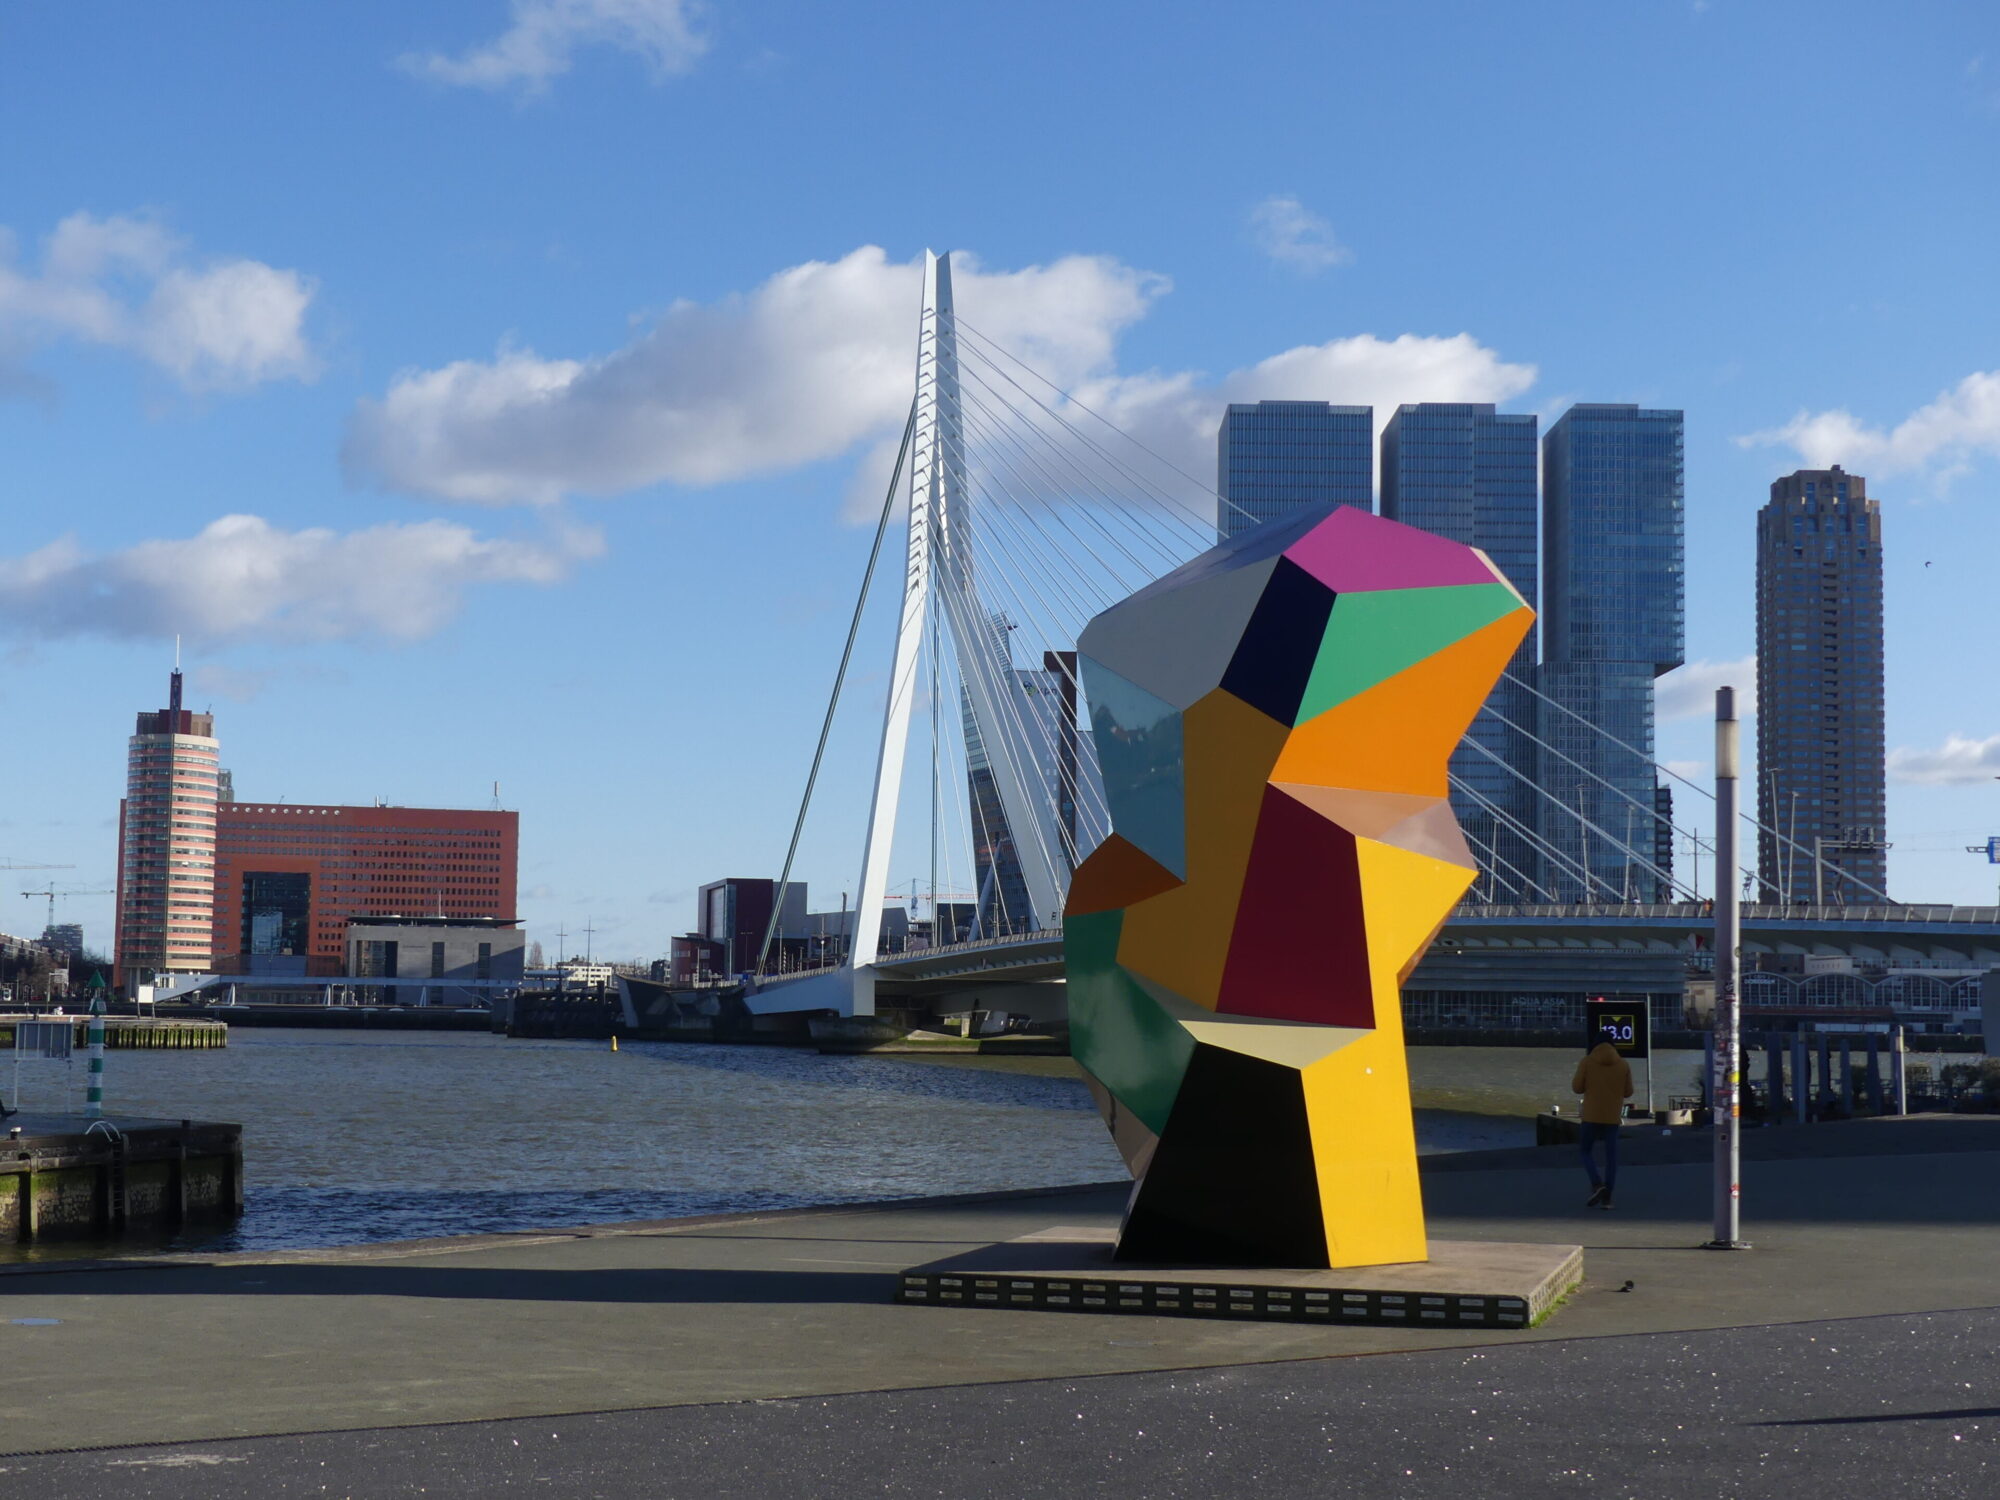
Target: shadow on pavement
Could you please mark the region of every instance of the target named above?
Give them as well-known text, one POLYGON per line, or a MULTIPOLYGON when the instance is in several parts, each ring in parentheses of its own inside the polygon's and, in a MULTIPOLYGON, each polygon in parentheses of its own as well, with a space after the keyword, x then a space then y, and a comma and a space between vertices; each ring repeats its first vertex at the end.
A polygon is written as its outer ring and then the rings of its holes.
POLYGON ((1979 1419, 2000 1417, 2000 1408, 1988 1407, 1933 1411, 1792 1419, 1751 1424, 1762 1427, 1803 1427, 1889 1423, 1913 1421, 1979 1419))
MULTIPOLYGON (((87 1292, 90 1296, 386 1297, 614 1304, 889 1304, 893 1299, 893 1272, 871 1265, 851 1272, 697 1268, 531 1269, 371 1263, 349 1264, 250 1264, 230 1267, 156 1267, 139 1270, 89 1273, 87 1282, 62 1285, 62 1293, 87 1292)), ((44 1293, 58 1289, 25 1281, 15 1284, 19 1294, 44 1293)))

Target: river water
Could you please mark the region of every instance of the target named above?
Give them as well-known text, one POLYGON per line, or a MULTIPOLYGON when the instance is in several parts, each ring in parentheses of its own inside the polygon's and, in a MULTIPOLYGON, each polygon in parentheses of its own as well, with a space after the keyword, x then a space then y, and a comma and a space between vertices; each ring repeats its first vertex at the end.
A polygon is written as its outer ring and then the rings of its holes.
MULTIPOLYGON (((225 1050, 109 1053, 105 1097, 109 1114, 236 1121, 245 1127, 245 1215, 234 1225, 131 1248, 271 1249, 1116 1180, 1125 1172, 1069 1059, 830 1057, 791 1049, 627 1042, 614 1054, 605 1043, 511 1040, 478 1033, 383 1033, 236 1028, 225 1050)), ((1421 1150, 1457 1150, 1531 1143, 1531 1114, 1567 1094, 1570 1054, 1539 1049, 1412 1048, 1412 1075, 1421 1150)), ((62 1071, 32 1063, 24 1078, 29 1108, 58 1108, 62 1071)), ((0 1248, 0 1259, 104 1252, 99 1247, 0 1248)), ((1692 1076, 1697 1053, 1662 1068, 1692 1076)))

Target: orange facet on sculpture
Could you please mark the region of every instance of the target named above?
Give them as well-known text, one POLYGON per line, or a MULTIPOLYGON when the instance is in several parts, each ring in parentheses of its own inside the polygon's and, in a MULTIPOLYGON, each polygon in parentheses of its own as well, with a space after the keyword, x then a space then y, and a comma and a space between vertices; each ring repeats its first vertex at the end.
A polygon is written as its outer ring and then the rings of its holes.
POLYGON ((1447 761, 1531 624, 1533 612, 1483 552, 1350 507, 1314 509, 1233 537, 1093 619, 1079 641, 1080 667, 1114 832, 1075 871, 1064 919, 1073 1050, 1136 1182, 1117 1249, 1129 1259, 1332 1268, 1427 1259, 1401 1018, 1400 986, 1478 872, 1448 803, 1447 761))

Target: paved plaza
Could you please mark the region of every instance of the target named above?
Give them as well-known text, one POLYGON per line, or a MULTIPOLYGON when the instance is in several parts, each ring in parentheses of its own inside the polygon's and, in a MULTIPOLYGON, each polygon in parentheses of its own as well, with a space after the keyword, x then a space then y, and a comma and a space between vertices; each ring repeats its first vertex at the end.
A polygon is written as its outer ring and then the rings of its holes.
POLYGON ((896 1306, 892 1276, 905 1266, 1053 1225, 1115 1221, 1118 1188, 264 1255, 214 1256, 0 1273, 0 1451, 0 1492, 51 1497, 106 1495, 1149 1495, 1795 1495, 1831 1483, 1882 1496, 1992 1493, 2000 1403, 2000 1129, 1985 1121, 1884 1121, 1754 1133, 1745 1154, 1747 1255, 1706 1253, 1709 1170, 1700 1160, 1633 1165, 1611 1215, 1583 1211, 1580 1175, 1533 1151, 1426 1162, 1426 1193, 1435 1237, 1585 1244, 1587 1284, 1541 1328, 1511 1334, 896 1306))

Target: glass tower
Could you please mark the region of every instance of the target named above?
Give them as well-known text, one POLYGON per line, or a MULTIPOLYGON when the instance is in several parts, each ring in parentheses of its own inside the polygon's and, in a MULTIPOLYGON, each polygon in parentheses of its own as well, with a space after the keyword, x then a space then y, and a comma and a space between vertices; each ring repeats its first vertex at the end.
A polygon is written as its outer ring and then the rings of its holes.
POLYGON ((1866 497, 1865 478, 1834 469, 1802 470, 1774 482, 1757 520, 1757 627, 1759 874, 1765 901, 1851 903, 1881 902, 1885 882, 1885 760, 1883 586, 1879 503, 1866 497), (1827 868, 1816 868, 1815 850, 1827 868))
POLYGON ((1371 406, 1337 406, 1317 401, 1263 401, 1252 404, 1230 404, 1218 432, 1218 494, 1229 503, 1220 507, 1218 530, 1223 539, 1310 504, 1348 504, 1373 509, 1373 419, 1371 406))
MULTIPOLYGON (((1381 442, 1381 515, 1484 550, 1531 606, 1537 601, 1539 574, 1536 453, 1538 419, 1532 415, 1499 414, 1491 404, 1427 403, 1401 406, 1386 425, 1381 442)), ((1471 893, 1474 900, 1535 900, 1536 863, 1527 830, 1535 826, 1536 749, 1534 700, 1526 688, 1502 678, 1451 760, 1453 807, 1485 874, 1471 893)), ((1515 678, 1530 682, 1538 650, 1533 628, 1508 666, 1515 678)))
POLYGON ((1539 774, 1544 886, 1561 901, 1670 900, 1671 884, 1659 873, 1653 701, 1653 679, 1682 664, 1684 653, 1683 413, 1628 405, 1577 404, 1552 425, 1543 442, 1544 528, 1541 692, 1539 774))

